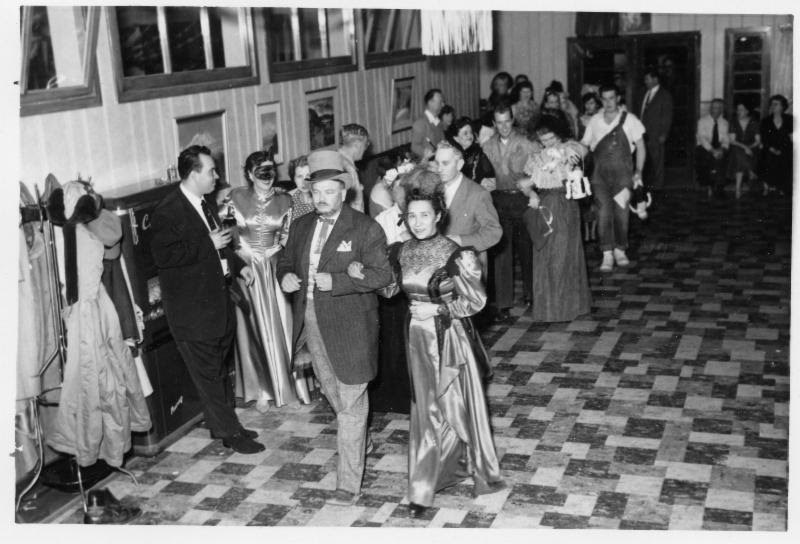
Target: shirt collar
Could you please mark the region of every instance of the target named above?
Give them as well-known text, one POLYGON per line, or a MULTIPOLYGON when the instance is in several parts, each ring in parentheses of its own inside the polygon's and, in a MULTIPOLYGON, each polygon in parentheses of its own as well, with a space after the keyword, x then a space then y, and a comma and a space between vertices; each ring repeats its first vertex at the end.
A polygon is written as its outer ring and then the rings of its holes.
POLYGON ((201 204, 204 199, 203 197, 200 197, 190 191, 185 187, 183 183, 179 184, 180 189, 190 202, 197 207, 201 206, 201 204))
POLYGON ((425 109, 425 114, 429 122, 435 126, 438 126, 440 119, 429 111, 429 110, 425 109))

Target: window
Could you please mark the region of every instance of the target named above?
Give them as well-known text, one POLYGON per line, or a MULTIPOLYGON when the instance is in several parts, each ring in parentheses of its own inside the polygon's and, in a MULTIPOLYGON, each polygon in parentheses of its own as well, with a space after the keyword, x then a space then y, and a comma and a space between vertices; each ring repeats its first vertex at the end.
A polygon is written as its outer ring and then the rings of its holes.
POLYGON ((249 9, 226 7, 183 7, 120 6, 107 8, 114 60, 114 67, 120 102, 192 93, 231 87, 258 84, 258 77, 253 40, 253 26, 249 9))
POLYGON ((412 62, 423 58, 421 47, 420 10, 402 10, 366 9, 361 11, 361 17, 365 55, 365 64, 368 68, 400 63, 412 62))
POLYGON ((726 29, 726 38, 725 98, 728 111, 732 111, 735 104, 742 99, 746 102, 754 115, 762 116, 766 115, 770 93, 769 85, 770 79, 770 60, 769 29, 760 29, 726 29))
POLYGON ((270 80, 274 82, 355 70, 357 69, 354 40, 354 28, 353 9, 277 8, 264 8, 264 13, 270 74, 270 80))
POLYGON ((97 66, 95 53, 99 19, 99 8, 93 7, 59 6, 23 6, 20 11, 21 23, 22 67, 20 80, 21 98, 20 115, 24 116, 101 105, 101 98, 97 75, 97 66))

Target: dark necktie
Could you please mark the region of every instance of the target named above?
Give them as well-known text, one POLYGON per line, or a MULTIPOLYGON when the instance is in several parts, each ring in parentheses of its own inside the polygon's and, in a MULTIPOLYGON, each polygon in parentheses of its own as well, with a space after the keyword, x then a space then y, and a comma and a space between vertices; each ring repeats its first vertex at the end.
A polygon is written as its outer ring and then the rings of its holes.
POLYGON ((206 220, 210 229, 213 230, 217 229, 218 225, 217 221, 212 212, 205 199, 201 199, 201 207, 206 220))
POLYGON ((719 134, 718 123, 717 119, 714 119, 714 127, 713 125, 711 144, 712 148, 716 149, 720 147, 720 141, 719 134))
POLYGON ((320 216, 318 216, 318 220, 322 223, 320 230, 317 244, 314 250, 314 254, 320 254, 328 236, 329 230, 333 226, 335 221, 331 219, 320 216))

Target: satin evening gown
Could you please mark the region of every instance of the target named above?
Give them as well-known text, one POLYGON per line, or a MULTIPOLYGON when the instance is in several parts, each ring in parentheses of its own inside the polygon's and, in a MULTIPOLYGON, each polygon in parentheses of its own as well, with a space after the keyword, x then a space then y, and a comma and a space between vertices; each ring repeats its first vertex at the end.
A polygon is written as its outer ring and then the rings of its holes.
POLYGON ((292 319, 291 309, 278 284, 275 272, 275 256, 286 240, 292 212, 292 196, 275 192, 261 199, 251 187, 239 187, 231 190, 229 203, 223 205, 219 215, 224 216, 229 213, 225 206, 230 206, 237 221, 238 243, 237 252, 253 270, 255 281, 249 288, 241 278, 237 278, 237 287, 246 304, 237 304, 236 360, 237 367, 236 394, 247 402, 256 400, 259 411, 267 410, 269 401, 279 407, 287 404, 311 402, 305 378, 298 372, 292 372, 291 355, 292 319))
POLYGON ((421 240, 413 239, 394 247, 392 252, 397 282, 386 290, 388 295, 398 291, 398 283, 410 301, 424 301, 447 305, 450 315, 433 317, 425 320, 409 319, 407 339, 407 361, 411 378, 412 397, 410 414, 408 495, 409 501, 425 506, 432 506, 434 493, 472 476, 475 495, 494 492, 504 486, 493 441, 482 378, 488 357, 468 317, 480 311, 486 303, 486 294, 481 281, 481 269, 475 251, 464 249, 438 233, 432 238, 421 240))

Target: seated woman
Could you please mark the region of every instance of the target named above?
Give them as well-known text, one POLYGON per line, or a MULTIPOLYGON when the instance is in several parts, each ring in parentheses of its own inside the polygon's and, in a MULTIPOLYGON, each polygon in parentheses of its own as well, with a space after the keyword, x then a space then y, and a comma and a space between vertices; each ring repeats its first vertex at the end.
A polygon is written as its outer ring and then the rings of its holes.
POLYGON ((256 151, 246 158, 244 174, 248 186, 233 188, 220 211, 221 218, 235 220, 239 245, 236 253, 253 269, 255 280, 250 286, 240 283, 237 287, 246 304, 237 306, 237 329, 236 340, 237 362, 237 393, 247 402, 256 399, 258 411, 267 411, 270 400, 277 406, 311 402, 305 378, 292 370, 291 357, 291 311, 275 277, 275 257, 287 239, 292 209, 292 198, 289 194, 276 192, 273 185, 276 175, 275 164, 265 151, 256 151))
POLYGON ((740 199, 742 192, 742 184, 745 173, 750 181, 755 181, 757 151, 761 144, 758 121, 752 116, 749 106, 743 101, 737 101, 736 106, 736 118, 729 123, 730 137, 730 153, 728 163, 728 178, 734 177, 735 181, 735 198, 740 199))
MULTIPOLYGON (((410 413, 408 494, 411 514, 419 518, 433 503, 435 492, 455 484, 471 476, 474 482, 474 495, 492 493, 504 487, 494 446, 482 380, 488 368, 488 357, 469 317, 482 309, 486 302, 486 294, 480 279, 481 269, 475 252, 468 248, 461 248, 442 234, 440 225, 446 212, 441 185, 437 175, 423 170, 412 174, 407 187, 406 206, 406 222, 413 238, 402 244, 395 244, 390 251, 396 282, 385 290, 388 296, 402 290, 411 302, 407 334, 407 361, 411 379, 412 396, 410 413)), ((359 263, 354 263, 348 273, 359 274, 359 263)))
POLYGON ((533 261, 533 321, 550 322, 571 321, 581 315, 589 313, 591 309, 591 295, 589 287, 581 234, 580 214, 578 201, 567 198, 565 186, 569 173, 579 161, 583 146, 573 141, 565 141, 559 124, 544 117, 537 127, 536 132, 543 149, 530 158, 524 171, 531 176, 530 180, 520 184, 522 190, 529 193, 530 205, 523 218, 533 241, 535 251, 533 261))
POLYGON ((491 163, 476 140, 473 132, 472 121, 467 117, 461 117, 453 123, 446 135, 446 137, 450 143, 459 148, 462 152, 464 160, 464 165, 461 170, 463 175, 479 184, 485 179, 495 177, 494 169, 491 163))
POLYGON ((792 147, 793 120, 792 116, 785 113, 788 108, 788 100, 782 95, 775 95, 770 98, 769 115, 762 120, 760 130, 763 147, 761 158, 761 168, 765 195, 771 189, 777 188, 782 193, 791 193, 793 176, 792 172, 793 162, 792 147))

